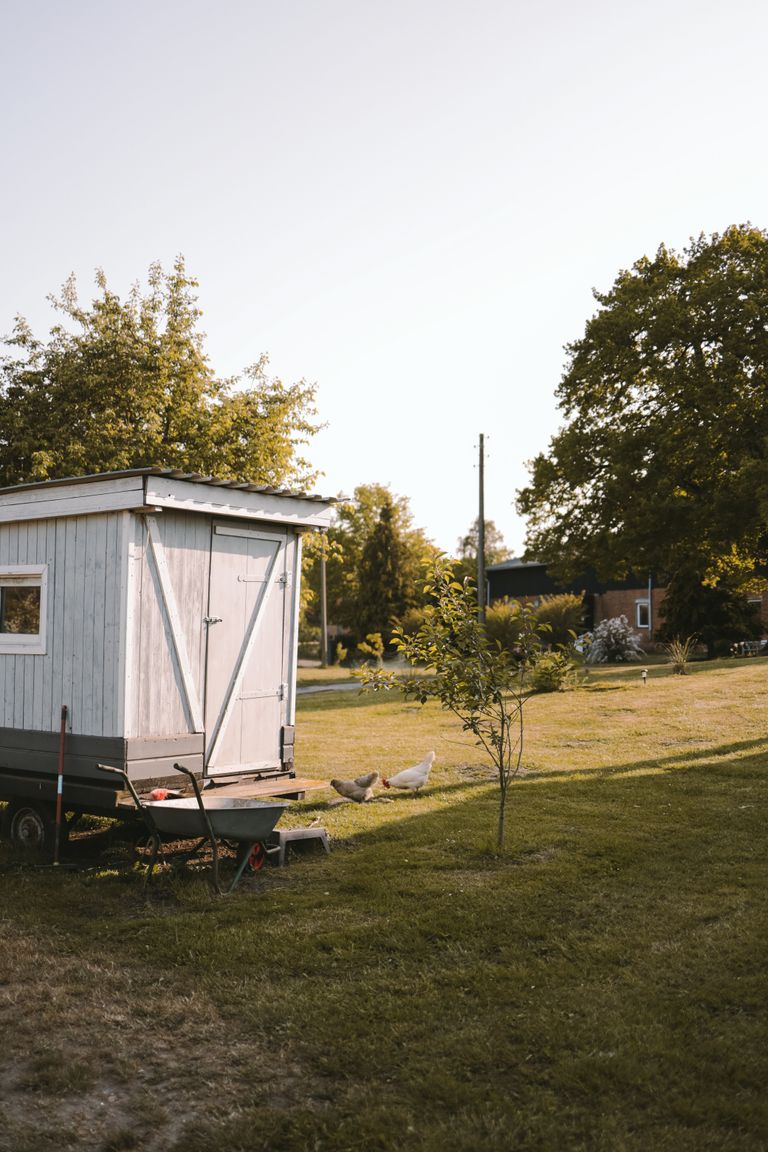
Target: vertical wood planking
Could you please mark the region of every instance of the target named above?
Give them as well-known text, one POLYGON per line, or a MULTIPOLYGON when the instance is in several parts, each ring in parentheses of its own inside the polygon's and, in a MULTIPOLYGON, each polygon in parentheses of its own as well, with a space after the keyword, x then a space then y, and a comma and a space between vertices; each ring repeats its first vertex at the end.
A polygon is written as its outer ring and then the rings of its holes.
POLYGON ((48 625, 41 706, 41 720, 40 727, 43 731, 48 729, 53 707, 53 689, 54 649, 56 644, 55 623, 55 572, 57 525, 55 520, 45 520, 46 532, 45 561, 48 565, 47 617, 48 625))
POLYGON ((127 682, 126 661, 130 643, 130 627, 133 619, 128 617, 128 567, 131 555, 130 538, 134 519, 129 512, 122 512, 108 518, 106 528, 106 556, 104 576, 105 624, 102 646, 102 659, 104 670, 104 706, 102 735, 125 735, 127 682))
MULTIPOLYGON (((24 657, 17 654, 14 658, 14 683, 12 717, 12 726, 17 727, 23 727, 24 685, 24 657)), ((17 565, 20 561, 20 540, 21 532, 25 525, 17 525, 11 547, 11 563, 17 565)))
POLYGON ((303 539, 301 533, 297 533, 288 541, 287 552, 287 566, 292 572, 292 592, 289 609, 286 596, 286 604, 284 628, 284 665, 283 676, 288 685, 288 698, 283 701, 284 716, 283 723, 289 725, 295 725, 298 642, 303 539))
POLYGON ((50 638, 51 644, 51 682, 50 709, 47 719, 46 727, 51 731, 55 730, 56 715, 61 703, 61 684, 64 671, 64 630, 66 555, 67 521, 61 519, 54 522, 54 558, 51 584, 54 589, 50 638))
MULTIPOLYGON (((12 664, 12 657, 8 655, 1 655, 0 660, 0 724, 7 727, 7 686, 13 673, 12 664)), ((0 564, 8 564, 9 537, 11 529, 7 526, 1 526, 0 531, 0 564)))
POLYGON ((66 625, 69 629, 69 641, 65 650, 69 659, 64 664, 69 666, 69 675, 64 679, 61 703, 68 706, 70 723, 76 731, 81 731, 83 722, 82 707, 82 668, 83 662, 82 635, 84 612, 84 565, 86 517, 75 517, 72 521, 67 553, 67 588, 65 606, 66 625))

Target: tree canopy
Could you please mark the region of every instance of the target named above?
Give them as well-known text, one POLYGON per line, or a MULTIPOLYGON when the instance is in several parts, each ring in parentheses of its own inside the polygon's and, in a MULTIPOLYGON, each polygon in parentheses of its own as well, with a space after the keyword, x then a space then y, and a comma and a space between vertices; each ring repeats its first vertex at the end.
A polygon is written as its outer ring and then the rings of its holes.
MULTIPOLYGON (((454 575, 460 580, 467 578, 477 583, 477 560, 479 541, 480 518, 476 517, 467 533, 458 540, 456 557, 453 564, 454 575)), ((504 541, 503 535, 493 520, 484 520, 485 565, 490 565, 509 559, 511 554, 504 541)))
POLYGON ((36 338, 25 320, 18 316, 0 362, 0 485, 156 465, 265 484, 308 486, 316 477, 298 451, 317 429, 314 387, 302 381, 288 386, 267 375, 267 357, 262 355, 237 378, 217 378, 205 354, 196 294, 197 282, 188 275, 180 256, 169 273, 156 263, 149 268, 147 292, 134 287, 125 301, 110 289, 102 271, 96 274, 98 293, 88 308, 79 303, 74 276, 66 281, 59 296, 48 297, 63 319, 52 328, 47 341, 36 338))
POLYGON ((583 337, 567 347, 568 361, 557 395, 566 422, 545 451, 531 462, 531 483, 518 493, 518 510, 529 518, 526 551, 563 576, 594 568, 605 578, 624 578, 630 571, 653 572, 688 583, 727 587, 750 575, 768 559, 768 233, 745 224, 708 237, 699 236, 680 254, 664 247, 619 274, 608 293, 594 292, 599 308, 587 324, 583 337))
MULTIPOLYGON (((329 622, 340 625, 361 639, 369 632, 382 632, 388 640, 391 633, 391 622, 422 602, 423 564, 439 550, 428 539, 422 529, 414 527, 408 497, 394 495, 386 485, 373 483, 356 486, 352 499, 342 500, 335 508, 336 522, 329 530, 325 541, 328 614, 329 622)), ((313 625, 319 624, 320 544, 309 539, 305 555, 304 580, 308 590, 307 619, 313 625)))

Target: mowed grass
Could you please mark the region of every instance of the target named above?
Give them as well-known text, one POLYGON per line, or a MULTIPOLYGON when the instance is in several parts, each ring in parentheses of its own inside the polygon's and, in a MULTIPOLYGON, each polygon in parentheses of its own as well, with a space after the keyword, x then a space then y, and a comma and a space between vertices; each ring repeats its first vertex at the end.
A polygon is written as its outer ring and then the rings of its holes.
POLYGON ((203 874, 162 875, 145 896, 140 877, 116 848, 74 873, 29 869, 5 852, 0 883, 0 1148, 21 1152, 61 1149, 266 1152, 524 1151, 697 1152, 710 1149, 764 1152, 768 1139, 765 943, 767 939, 765 824, 768 662, 756 660, 701 666, 683 679, 654 666, 644 688, 637 667, 598 672, 582 690, 530 700, 523 774, 512 790, 507 851, 495 853, 496 790, 486 763, 450 716, 390 694, 320 693, 302 697, 297 722, 299 772, 320 778, 392 771, 435 749, 438 759, 424 795, 387 795, 370 805, 328 805, 335 793, 319 790, 291 808, 282 822, 299 826, 319 820, 332 837, 332 855, 308 855, 258 875, 227 899, 210 899, 203 874))

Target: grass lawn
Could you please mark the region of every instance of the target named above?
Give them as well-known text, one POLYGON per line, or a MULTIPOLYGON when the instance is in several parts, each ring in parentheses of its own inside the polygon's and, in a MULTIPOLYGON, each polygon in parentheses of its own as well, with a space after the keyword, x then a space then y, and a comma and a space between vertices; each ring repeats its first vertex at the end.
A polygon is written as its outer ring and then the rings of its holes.
POLYGON ((301 697, 297 723, 299 772, 323 778, 406 766, 434 747, 438 758, 424 795, 387 795, 366 806, 328 804, 332 791, 312 793, 286 813, 283 824, 301 826, 320 819, 334 850, 257 874, 227 899, 211 899, 202 874, 161 875, 146 896, 120 845, 83 844, 80 871, 32 869, 5 850, 0 858, 0 1149, 9 1152, 123 1152, 444 1152, 764 1152, 768 1148, 765 825, 768 661, 699 665, 684 679, 654 665, 643 688, 637 667, 593 673, 584 689, 530 700, 524 774, 513 786, 507 851, 493 852, 497 795, 486 764, 449 715, 390 696, 320 693, 301 697))

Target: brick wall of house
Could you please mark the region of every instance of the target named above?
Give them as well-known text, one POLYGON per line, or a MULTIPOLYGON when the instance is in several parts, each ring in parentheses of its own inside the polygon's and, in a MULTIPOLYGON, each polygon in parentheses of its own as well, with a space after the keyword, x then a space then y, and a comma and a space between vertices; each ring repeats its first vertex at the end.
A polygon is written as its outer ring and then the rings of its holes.
MULTIPOLYGON (((623 615, 627 618, 633 630, 643 637, 648 637, 648 628, 638 626, 637 607, 638 601, 647 603, 648 592, 647 588, 640 588, 608 591, 594 594, 594 623, 623 615)), ((665 589, 652 589, 652 631, 656 631, 662 622, 659 611, 665 595, 665 589)))

